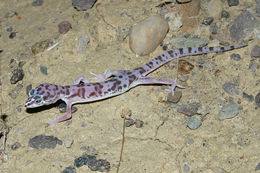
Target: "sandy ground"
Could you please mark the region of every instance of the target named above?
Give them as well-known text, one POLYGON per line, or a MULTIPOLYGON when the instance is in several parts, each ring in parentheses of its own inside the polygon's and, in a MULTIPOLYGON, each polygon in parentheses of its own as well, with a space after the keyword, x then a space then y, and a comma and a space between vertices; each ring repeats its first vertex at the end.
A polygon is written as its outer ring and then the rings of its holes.
MULTIPOLYGON (((56 107, 51 107, 31 113, 24 108, 23 104, 27 97, 25 87, 31 84, 35 87, 42 83, 52 83, 62 85, 69 85, 79 76, 91 77, 89 71, 99 74, 103 73, 106 69, 134 69, 164 51, 159 47, 148 56, 138 57, 129 49, 128 38, 119 40, 117 28, 122 26, 128 28, 139 21, 159 11, 155 8, 159 1, 98 1, 94 7, 87 11, 90 16, 84 20, 85 11, 76 11, 72 6, 70 0, 64 1, 45 0, 42 6, 33 7, 30 1, 8 0, 0 1, 1 30, 0 47, 3 51, 0 55, 1 59, 1 85, 2 93, 1 104, 2 114, 7 116, 5 120, 9 130, 7 136, 5 152, 8 156, 8 161, 0 165, 0 172, 61 172, 64 168, 74 164, 74 159, 85 153, 80 148, 84 146, 95 148, 99 158, 106 159, 111 165, 110 172, 115 172, 119 161, 121 145, 123 120, 120 116, 121 111, 127 108, 132 111, 132 118, 141 120, 145 123, 141 129, 134 126, 126 128, 123 157, 120 168, 120 172, 147 172, 151 173, 190 172, 255 172, 255 167, 260 161, 260 124, 259 111, 254 104, 241 96, 245 92, 254 96, 259 92, 259 86, 255 84, 258 76, 254 77, 248 67, 251 61, 250 50, 258 42, 254 41, 246 48, 220 54, 212 54, 203 56, 185 57, 194 67, 185 84, 186 89, 182 89, 182 97, 179 103, 175 105, 160 101, 167 96, 162 86, 143 86, 137 87, 120 96, 105 100, 92 103, 75 105, 78 109, 73 115, 72 120, 62 123, 53 128, 45 128, 45 122, 57 116, 62 115, 56 107), (189 129, 186 124, 189 117, 177 112, 178 106, 194 102, 201 103, 200 113, 207 113, 201 127, 195 130, 189 129), (55 136, 64 142, 69 137, 73 139, 73 144, 69 147, 58 145, 53 149, 35 149, 28 146, 29 139, 41 134, 55 136), (239 105, 239 113, 235 118, 219 121, 218 116, 220 108, 229 101, 233 101, 239 105), (11 59, 24 62, 23 68, 25 76, 22 81, 12 85, 10 81, 12 69, 10 63, 11 59), (42 52, 36 55, 32 54, 30 48, 34 43, 48 39, 60 44, 51 50, 42 52), (239 81, 239 95, 230 95, 223 91, 222 87, 223 83, 239 81), (77 52, 78 39, 85 33, 91 38, 85 55, 77 52), (58 33, 58 24, 65 20, 72 24, 72 29, 64 35, 58 33), (12 24, 13 30, 17 32, 16 37, 12 39, 8 38, 9 34, 5 28, 6 24, 12 24), (229 56, 233 53, 238 53, 242 57, 240 61, 232 61, 229 56), (10 98, 10 93, 17 90, 18 83, 23 86, 15 98, 10 98), (11 10, 18 14, 10 18, 4 18, 5 14, 11 10), (199 70, 199 59, 206 61, 207 66, 199 70), (22 146, 15 150, 10 148, 15 142, 19 142, 22 146), (41 74, 40 66, 47 67, 48 75, 41 74), (44 31, 38 28, 45 27, 44 31), (217 70, 219 75, 214 75, 217 70)), ((177 62, 173 62, 161 68, 150 75, 159 78, 176 78, 176 68, 172 69, 170 65, 175 66, 177 62)), ((208 26, 197 25, 192 32, 193 35, 209 40, 208 26)), ((180 32, 169 32, 163 43, 166 43, 184 33, 180 32)), ((240 12, 235 6, 229 9, 233 16, 228 20, 230 24, 240 12)), ((76 168, 77 172, 93 172, 86 166, 76 168)), ((219 45, 217 40, 211 40, 209 46, 219 45)), ((201 21, 207 15, 203 12, 200 17, 201 21)), ((227 33, 226 41, 232 43, 227 33)), ((228 25, 222 31, 228 33, 228 25)), ((224 2, 222 8, 228 8, 224 2)))

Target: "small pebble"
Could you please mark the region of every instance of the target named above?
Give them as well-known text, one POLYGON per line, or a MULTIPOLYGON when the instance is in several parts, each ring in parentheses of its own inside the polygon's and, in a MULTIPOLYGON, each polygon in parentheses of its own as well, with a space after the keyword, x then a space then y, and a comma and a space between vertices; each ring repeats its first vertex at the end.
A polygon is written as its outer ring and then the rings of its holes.
POLYGON ((29 93, 32 89, 32 84, 30 84, 26 86, 26 95, 29 96, 29 93))
POLYGON ((71 28, 72 30, 72 24, 71 26, 70 22, 66 21, 61 22, 58 26, 58 29, 59 33, 63 34, 67 33, 71 28))
POLYGON ((255 170, 256 171, 260 170, 260 162, 259 162, 256 167, 255 170))
POLYGON ((202 21, 202 24, 206 25, 210 25, 214 20, 214 18, 212 17, 208 17, 202 21))
POLYGON ((181 59, 183 60, 179 60, 178 67, 178 71, 179 69, 178 73, 182 75, 185 74, 190 74, 194 67, 195 66, 186 60, 181 59))
POLYGON ((258 22, 256 18, 253 14, 246 10, 239 15, 237 17, 232 25, 229 30, 231 38, 235 41, 238 42, 242 41, 242 40, 248 36, 253 32, 255 28, 258 28, 258 22))
POLYGON ((96 2, 98 0, 72 0, 72 3, 73 7, 79 11, 84 11, 93 7, 93 6, 96 2))
POLYGON ((40 66, 40 70, 43 75, 48 75, 47 71, 47 67, 45 66, 40 66))
POLYGON ((170 44, 176 48, 191 47, 203 47, 207 45, 208 44, 208 40, 201 39, 197 38, 175 38, 171 40, 170 43, 170 44))
POLYGON ((230 119, 234 117, 238 114, 239 110, 238 106, 234 102, 230 102, 232 103, 229 103, 223 106, 219 112, 219 120, 221 120, 230 119))
POLYGON ((173 96, 170 92, 167 96, 167 101, 173 103, 178 103, 180 100, 182 96, 182 92, 180 91, 175 91, 173 96))
POLYGON ((84 35, 82 36, 80 37, 82 38, 79 38, 77 49, 77 52, 82 54, 86 54, 87 46, 88 48, 88 44, 90 41, 90 37, 89 39, 88 35, 84 35))
POLYGON ((0 165, 8 161, 8 156, 6 152, 2 150, 0 150, 0 165))
POLYGON ((144 122, 141 120, 137 119, 136 118, 135 123, 136 128, 140 128, 143 127, 144 122))
POLYGON ((106 172, 110 170, 110 163, 107 161, 103 159, 95 160, 93 159, 89 161, 88 166, 92 171, 95 171, 106 172))
POLYGON ((169 28, 168 23, 165 19, 158 15, 154 16, 151 16, 133 26, 129 37, 129 44, 132 51, 136 54, 141 56, 146 55, 150 53, 156 49, 165 37, 169 28))
POLYGON ((230 16, 229 12, 224 10, 221 12, 221 18, 229 18, 230 16))
POLYGON ((232 53, 230 56, 231 59, 236 61, 240 61, 241 60, 241 56, 240 55, 236 53, 232 53))
MULTIPOLYGON (((61 113, 65 113, 66 112, 66 108, 67 106, 65 102, 61 102, 58 106, 58 108, 61 113)), ((75 106, 72 106, 71 110, 72 108, 71 112, 74 113, 78 110, 77 109, 75 106)))
POLYGON ((6 27, 6 31, 11 32, 13 29, 11 24, 7 24, 6 27))
POLYGON ((24 73, 22 69, 20 68, 16 68, 18 69, 14 69, 12 72, 12 75, 10 79, 11 84, 16 84, 17 82, 22 80, 24 76, 24 73))
POLYGON ((239 4, 239 0, 226 0, 228 1, 228 5, 231 7, 232 6, 237 6, 239 4))
POLYGON ((49 41, 47 40, 42 41, 38 42, 33 45, 32 44, 31 50, 34 55, 44 51, 45 50, 49 47, 49 41))
POLYGON ((218 28, 216 24, 215 23, 211 25, 210 25, 209 29, 211 33, 212 34, 217 34, 218 28))
POLYGON ((135 124, 135 121, 133 119, 129 119, 131 120, 127 120, 125 123, 125 126, 128 127, 129 127, 135 124))
POLYGON ((15 143, 11 145, 11 149, 14 150, 16 150, 21 147, 21 144, 19 142, 15 142, 15 143))
POLYGON ((260 91, 255 97, 255 102, 258 107, 260 107, 260 91))
POLYGON ((9 36, 9 39, 13 39, 16 35, 16 32, 11 32, 9 36))
POLYGON ((186 164, 184 164, 183 169, 184 173, 189 173, 190 169, 190 167, 186 164))
POLYGON ((13 11, 9 11, 5 14, 5 18, 10 18, 14 16, 15 15, 17 15, 17 12, 13 11))
POLYGON ((72 145, 74 141, 72 137, 68 135, 66 135, 64 139, 64 144, 66 148, 70 148, 72 145))
POLYGON ((231 95, 238 95, 239 94, 239 90, 237 89, 238 85, 234 83, 228 82, 227 82, 222 85, 222 89, 227 93, 231 95))
POLYGON ((192 116, 196 114, 197 114, 198 108, 199 110, 200 104, 198 103, 190 103, 192 104, 185 105, 181 105, 177 110, 177 112, 182 113, 188 116, 192 116))
POLYGON ((244 92, 241 94, 243 94, 243 98, 245 98, 250 102, 252 102, 254 99, 253 95, 250 95, 244 92))
POLYGON ((68 166, 70 167, 66 167, 61 173, 76 173, 76 168, 72 166, 68 166))
POLYGON ((84 15, 84 19, 88 19, 90 15, 87 11, 84 15))
POLYGON ((200 127, 202 124, 201 120, 194 116, 192 116, 191 118, 190 116, 188 123, 187 121, 187 125, 190 129, 194 130, 200 127))
POLYGON ((29 146, 33 148, 37 149, 41 148, 44 149, 46 148, 51 149, 55 148, 57 144, 62 145, 63 142, 56 137, 53 136, 39 135, 37 136, 36 136, 32 138, 30 138, 29 142, 29 146))
POLYGON ((260 47, 258 46, 254 46, 251 52, 251 57, 256 58, 260 58, 260 47))
POLYGON ((91 160, 96 160, 96 156, 89 155, 85 154, 83 154, 83 155, 79 157, 74 160, 74 165, 78 168, 84 165, 88 165, 88 162, 91 160))
POLYGON ((38 6, 41 6, 43 4, 43 0, 36 0, 32 2, 32 6, 36 6, 34 7, 38 6))

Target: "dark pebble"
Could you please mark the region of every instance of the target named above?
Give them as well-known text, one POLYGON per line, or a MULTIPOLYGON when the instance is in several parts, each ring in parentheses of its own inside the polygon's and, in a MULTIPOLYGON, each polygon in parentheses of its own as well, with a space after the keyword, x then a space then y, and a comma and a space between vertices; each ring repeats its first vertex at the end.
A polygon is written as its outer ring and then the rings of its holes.
POLYGON ((36 0, 32 2, 32 6, 36 6, 34 7, 38 6, 41 6, 43 4, 43 0, 36 0))
POLYGON ((224 10, 221 12, 221 18, 229 18, 230 16, 229 12, 224 10))
POLYGON ((87 11, 84 15, 84 19, 88 19, 90 15, 87 11))
POLYGON ((233 24, 230 28, 229 30, 231 38, 235 41, 237 42, 242 41, 245 37, 249 35, 253 32, 254 28, 257 28, 258 26, 258 22, 255 16, 248 11, 244 11, 246 12, 243 12, 235 19, 233 24))
POLYGON ((47 71, 47 67, 45 66, 40 66, 40 70, 42 74, 47 75, 48 75, 47 71))
POLYGON ((260 47, 258 46, 254 46, 251 52, 251 57, 256 58, 260 58, 260 47))
POLYGON ((16 32, 11 32, 9 36, 9 39, 13 39, 16 35, 16 32))
POLYGON ((88 166, 92 171, 96 171, 105 172, 110 170, 110 163, 107 161, 103 159, 98 159, 100 160, 91 160, 89 161, 88 166))
POLYGON ((24 76, 24 73, 22 69, 20 68, 16 68, 18 69, 14 69, 12 72, 12 75, 10 80, 11 84, 16 84, 17 82, 22 80, 24 76))
POLYGON ((73 26, 69 23, 71 22, 66 21, 62 21, 64 22, 61 22, 58 26, 59 33, 64 34, 68 32, 72 27, 73 26))
POLYGON ((76 168, 72 166, 68 166, 70 167, 66 167, 61 173, 76 173, 76 168))
POLYGON ((260 91, 255 97, 255 102, 258 107, 260 107, 260 91))
POLYGON ((29 140, 29 146, 36 149, 42 148, 42 149, 46 148, 51 149, 55 148, 57 144, 62 145, 63 142, 56 137, 52 136, 40 135, 34 137, 29 140))
POLYGON ((255 170, 256 171, 260 170, 260 162, 259 162, 256 167, 255 170))
POLYGON ((233 95, 238 95, 239 94, 239 90, 237 88, 238 85, 230 82, 227 82, 222 85, 222 89, 227 93, 233 95))
POLYGON ((74 164, 77 168, 83 166, 84 165, 88 165, 91 160, 96 160, 96 156, 84 154, 83 155, 79 157, 74 160, 74 164))
POLYGON ((202 21, 202 24, 206 25, 210 25, 214 20, 214 18, 212 17, 208 17, 202 21))
POLYGON ((135 123, 136 128, 140 128, 143 127, 144 122, 141 120, 137 119, 136 118, 135 123))
POLYGON ((188 116, 192 116, 196 114, 200 105, 199 103, 190 103, 192 104, 184 105, 181 106, 176 110, 180 113, 182 113, 188 116))
POLYGON ((79 11, 82 11, 92 8, 95 3, 97 0, 72 0, 72 3, 73 7, 79 11))
POLYGON ((233 6, 237 6, 239 4, 239 0, 228 0, 228 4, 230 7, 233 6))
POLYGON ((6 31, 11 32, 13 29, 11 24, 7 24, 6 27, 6 31))
POLYGON ((238 54, 234 53, 230 55, 230 58, 233 60, 237 61, 241 60, 241 56, 238 54))
POLYGON ((26 86, 26 95, 29 96, 29 93, 32 89, 32 84, 30 84, 26 86))
POLYGON ((125 123, 125 126, 128 127, 129 127, 135 124, 135 121, 133 119, 129 119, 131 120, 127 120, 125 123))
POLYGON ((14 150, 16 150, 21 147, 21 144, 19 142, 15 142, 15 143, 11 145, 11 149, 14 150))
MULTIPOLYGON (((66 107, 67 107, 65 102, 61 102, 58 106, 58 108, 61 113, 65 113, 66 111, 66 107)), ((72 108, 71 112, 74 113, 78 110, 77 109, 75 106, 72 106, 72 108)))
POLYGON ((168 50, 168 46, 167 45, 163 45, 162 47, 164 51, 167 51, 168 50))
POLYGON ((249 102, 252 102, 254 99, 253 95, 250 95, 244 92, 241 94, 243 94, 243 98, 247 99, 249 102))

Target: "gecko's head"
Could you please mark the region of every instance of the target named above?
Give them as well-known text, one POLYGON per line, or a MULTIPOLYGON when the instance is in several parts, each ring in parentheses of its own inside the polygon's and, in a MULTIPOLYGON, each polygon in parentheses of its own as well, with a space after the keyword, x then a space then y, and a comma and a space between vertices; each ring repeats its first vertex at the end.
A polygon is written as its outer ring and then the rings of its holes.
POLYGON ((42 84, 37 87, 36 88, 29 91, 29 96, 27 100, 25 101, 24 106, 27 108, 33 108, 51 104, 57 101, 58 99, 55 90, 58 86, 50 84, 42 84))

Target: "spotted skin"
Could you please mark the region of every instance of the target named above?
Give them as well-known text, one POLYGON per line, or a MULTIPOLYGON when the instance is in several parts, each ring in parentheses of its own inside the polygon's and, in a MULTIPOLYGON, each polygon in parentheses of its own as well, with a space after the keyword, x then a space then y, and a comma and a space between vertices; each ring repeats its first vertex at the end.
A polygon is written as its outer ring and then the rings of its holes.
POLYGON ((103 74, 95 75, 97 74, 92 73, 99 82, 94 83, 90 83, 89 80, 81 76, 75 81, 73 85, 66 86, 62 86, 51 84, 42 84, 37 87, 29 92, 29 96, 24 105, 27 108, 33 108, 54 103, 59 100, 63 100, 67 105, 67 110, 66 114, 60 117, 56 118, 52 121, 47 123, 49 125, 57 125, 57 123, 67 120, 71 118, 71 105, 78 103, 91 102, 119 95, 125 92, 138 85, 149 84, 159 84, 170 85, 170 91, 173 95, 175 87, 184 88, 177 84, 175 80, 169 79, 157 79, 145 76, 170 61, 183 56, 205 54, 207 53, 227 51, 248 46, 246 45, 241 45, 239 46, 213 47, 182 48, 168 51, 156 57, 148 62, 142 66, 134 69, 135 70, 114 70, 106 72, 103 74))

